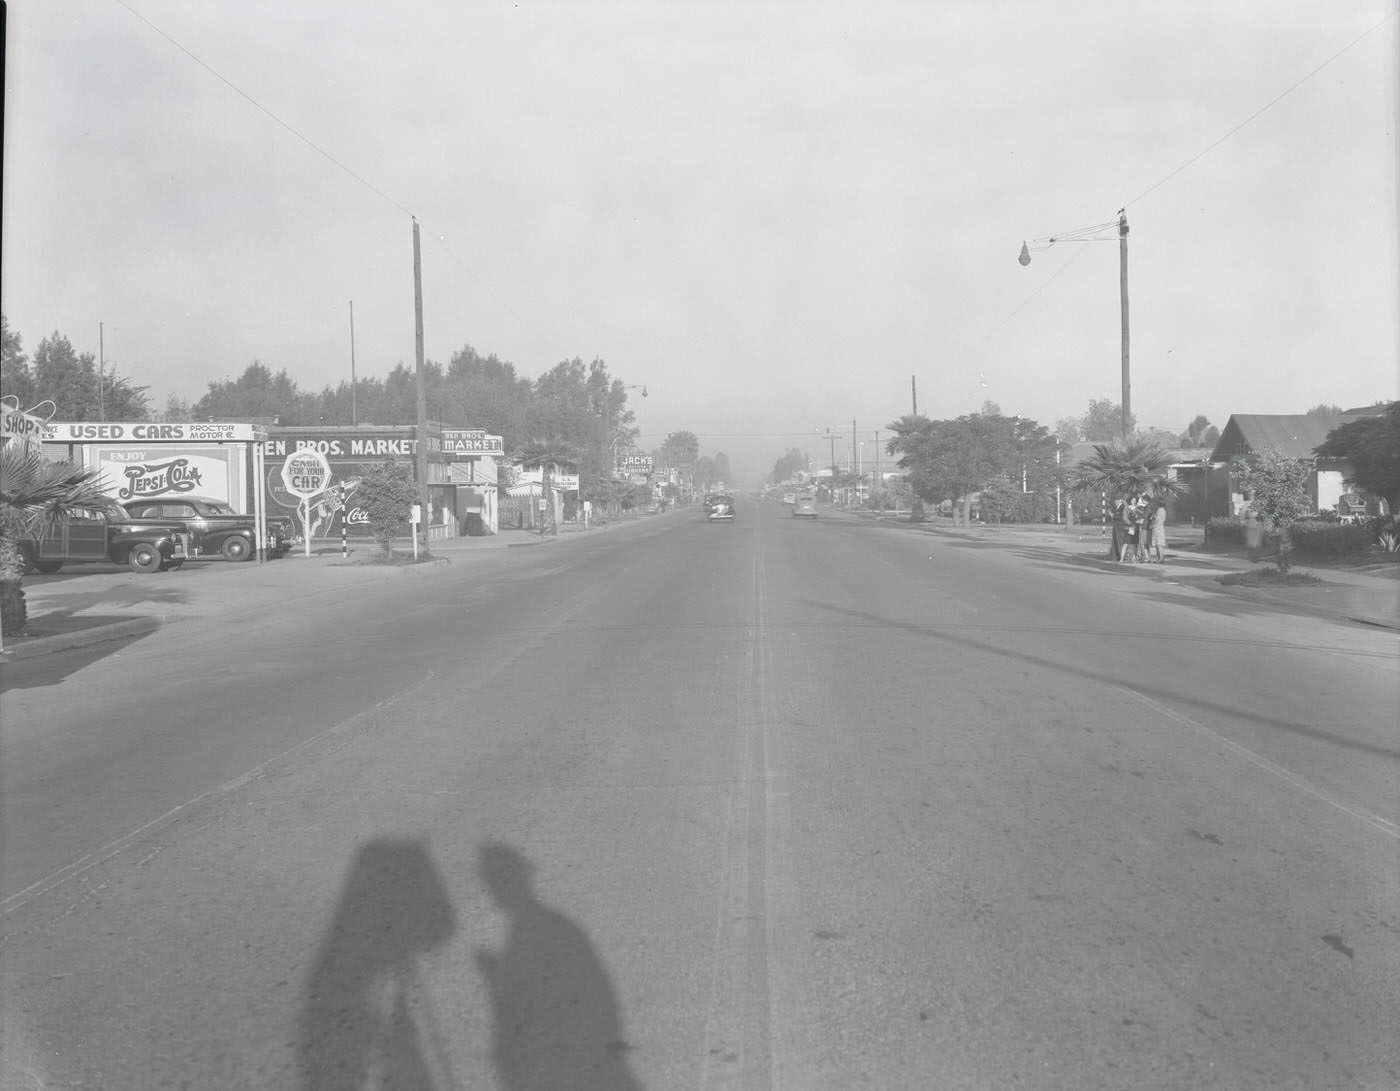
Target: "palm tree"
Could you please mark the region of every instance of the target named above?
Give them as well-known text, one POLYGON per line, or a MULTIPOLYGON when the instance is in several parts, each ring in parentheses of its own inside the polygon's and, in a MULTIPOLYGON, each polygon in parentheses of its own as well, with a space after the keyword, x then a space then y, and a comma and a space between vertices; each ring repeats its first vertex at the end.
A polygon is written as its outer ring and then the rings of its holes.
POLYGON ((558 528, 554 516, 551 475, 556 465, 577 465, 578 453, 574 446, 567 441, 556 436, 548 436, 530 440, 520 449, 519 456, 521 465, 529 469, 538 468, 542 469, 542 495, 545 501, 545 515, 541 533, 558 534, 558 528))
POLYGON ((1138 440, 1123 446, 1111 444, 1094 446, 1094 454, 1075 465, 1070 481, 1071 490, 1080 493, 1105 494, 1111 499, 1138 495, 1164 499, 1187 492, 1187 482, 1167 478, 1167 472, 1172 460, 1166 452, 1149 442, 1138 440))
POLYGON ((45 460, 36 447, 20 447, 12 440, 0 452, 0 632, 5 636, 22 635, 27 626, 27 610, 22 584, 26 561, 20 542, 27 537, 38 537, 65 513, 75 508, 101 506, 107 501, 97 483, 101 472, 81 468, 71 463, 45 460))

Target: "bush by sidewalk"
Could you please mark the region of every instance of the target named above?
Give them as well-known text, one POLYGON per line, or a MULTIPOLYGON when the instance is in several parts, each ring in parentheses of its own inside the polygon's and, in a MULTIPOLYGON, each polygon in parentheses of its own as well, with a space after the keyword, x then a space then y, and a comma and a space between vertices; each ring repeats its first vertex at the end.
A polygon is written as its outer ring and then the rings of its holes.
MULTIPOLYGON (((1299 557, 1321 562, 1332 560, 1355 560, 1374 552, 1385 552, 1381 544, 1379 520, 1350 523, 1308 519, 1293 523, 1289 531, 1294 553, 1299 557)), ((1239 517, 1212 517, 1206 525, 1203 549, 1214 552, 1250 552, 1262 555, 1278 551, 1277 538, 1265 528, 1251 528, 1247 520, 1239 517), (1252 550, 1248 539, 1251 530, 1260 535, 1259 543, 1252 550)))

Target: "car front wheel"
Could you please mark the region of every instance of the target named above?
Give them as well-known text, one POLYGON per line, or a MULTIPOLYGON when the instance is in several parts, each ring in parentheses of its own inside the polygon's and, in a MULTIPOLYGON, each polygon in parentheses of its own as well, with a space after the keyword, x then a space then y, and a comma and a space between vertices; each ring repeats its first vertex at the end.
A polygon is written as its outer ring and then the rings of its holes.
POLYGON ((224 558, 229 561, 247 561, 251 556, 251 548, 247 540, 241 537, 236 536, 226 539, 222 546, 221 551, 224 558))
POLYGON ((139 543, 131 549, 127 559, 129 567, 134 571, 140 573, 147 573, 161 570, 163 561, 160 551, 154 546, 148 543, 139 543))

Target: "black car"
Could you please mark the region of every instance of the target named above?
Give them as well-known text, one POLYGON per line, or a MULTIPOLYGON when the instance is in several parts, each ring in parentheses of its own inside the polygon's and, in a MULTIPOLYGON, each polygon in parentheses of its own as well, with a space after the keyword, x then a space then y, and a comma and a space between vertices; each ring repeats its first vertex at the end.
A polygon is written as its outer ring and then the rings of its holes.
POLYGON ((728 494, 720 493, 706 495, 704 502, 705 517, 707 521, 720 521, 733 522, 735 517, 733 497, 728 494))
POLYGON ((178 569, 191 553, 188 530, 178 522, 132 518, 118 505, 114 503, 103 507, 74 509, 45 524, 37 534, 21 538, 19 545, 26 567, 43 574, 56 573, 66 564, 104 562, 127 565, 134 571, 142 573, 178 569))
MULTIPOLYGON (((256 552, 255 516, 235 512, 229 504, 219 500, 197 496, 168 496, 157 499, 124 501, 123 507, 133 517, 182 522, 190 532, 194 556, 218 554, 231 561, 250 561, 256 552)), ((267 518, 266 555, 272 559, 292 549, 295 532, 286 518, 267 518)))

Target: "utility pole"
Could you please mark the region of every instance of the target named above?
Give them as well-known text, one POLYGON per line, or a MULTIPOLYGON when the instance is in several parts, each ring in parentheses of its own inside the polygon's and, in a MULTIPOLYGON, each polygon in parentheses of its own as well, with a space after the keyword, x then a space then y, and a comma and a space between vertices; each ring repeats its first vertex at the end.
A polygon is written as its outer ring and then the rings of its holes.
POLYGON ((417 419, 416 471, 419 485, 420 527, 424 552, 427 552, 430 511, 430 499, 428 481, 427 422, 426 396, 423 372, 424 356, 423 303, 419 227, 415 216, 412 221, 415 322, 415 344, 417 419))
POLYGON ((912 415, 918 416, 917 399, 917 395, 916 376, 912 375, 911 376, 912 415))
POLYGON ((104 334, 104 324, 99 322, 99 368, 98 379, 99 421, 105 421, 105 410, 103 384, 105 357, 104 334))
POLYGON ((1120 247, 1120 285, 1122 380, 1122 442, 1125 449, 1129 441, 1131 429, 1129 349, 1128 257, 1127 240, 1129 229, 1124 208, 1120 209, 1118 223, 1120 247))
POLYGON ((883 492, 881 488, 881 483, 879 468, 880 464, 879 429, 874 432, 875 448, 875 471, 872 483, 872 493, 878 498, 879 510, 883 511, 883 492))
POLYGON ((350 348, 352 412, 352 427, 357 427, 356 377, 354 335, 353 306, 353 300, 349 300, 350 348))

